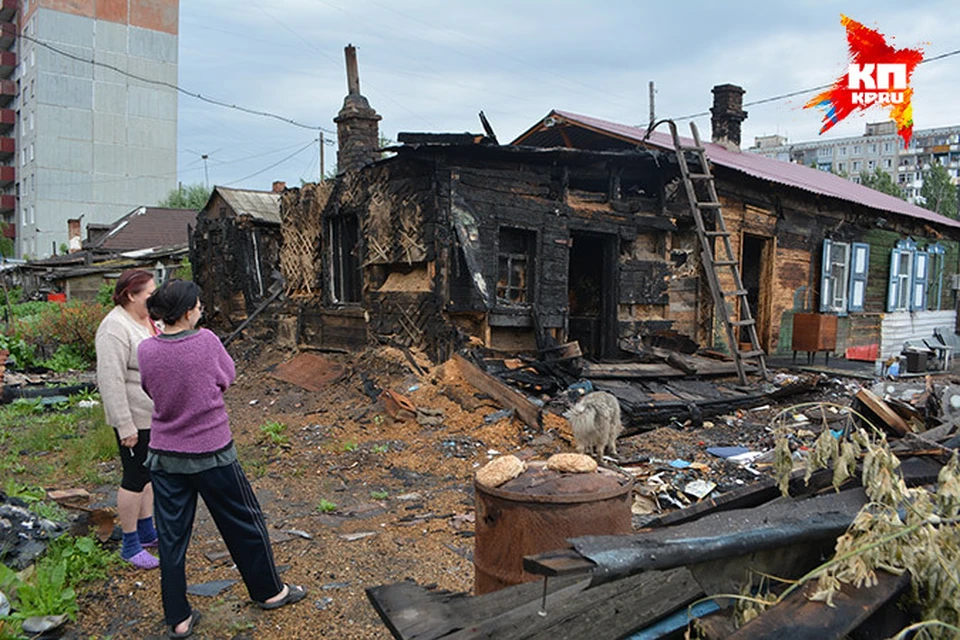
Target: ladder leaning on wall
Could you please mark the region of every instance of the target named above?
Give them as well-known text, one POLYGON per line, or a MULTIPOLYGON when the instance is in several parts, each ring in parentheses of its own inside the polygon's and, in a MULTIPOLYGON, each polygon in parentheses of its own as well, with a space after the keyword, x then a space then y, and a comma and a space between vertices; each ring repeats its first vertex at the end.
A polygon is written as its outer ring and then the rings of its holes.
POLYGON ((755 322, 748 304, 747 293, 741 278, 738 258, 734 255, 728 231, 722 213, 722 205, 718 197, 714 180, 696 124, 690 123, 694 146, 684 145, 678 133, 676 123, 667 119, 682 178, 696 227, 701 249, 701 261, 707 278, 717 311, 725 327, 729 347, 735 362, 740 383, 747 384, 745 361, 755 361, 761 376, 765 381, 768 377, 765 361, 765 353, 759 342, 755 322), (728 269, 734 286, 733 290, 723 291, 717 268, 728 269), (741 329, 746 332, 749 338, 750 348, 741 351, 737 331, 741 329), (734 298, 739 306, 739 319, 733 319, 727 303, 728 298, 734 298), (714 215, 714 230, 708 230, 705 225, 703 211, 712 211, 714 215), (696 172, 692 172, 687 153, 691 153, 696 160, 696 172), (704 185, 699 195, 694 182, 704 185), (715 248, 715 239, 719 239, 719 246, 715 248))

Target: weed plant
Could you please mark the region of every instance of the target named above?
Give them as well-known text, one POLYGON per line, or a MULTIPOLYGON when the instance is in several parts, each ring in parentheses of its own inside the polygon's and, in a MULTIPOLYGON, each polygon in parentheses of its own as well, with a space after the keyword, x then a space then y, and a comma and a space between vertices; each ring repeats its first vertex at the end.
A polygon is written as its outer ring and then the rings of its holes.
MULTIPOLYGON (((876 585, 878 569, 897 574, 910 571, 912 606, 920 613, 921 621, 902 630, 896 638, 960 638, 960 461, 955 451, 940 472, 935 491, 923 487, 907 488, 899 469, 900 461, 891 451, 885 435, 862 416, 858 416, 867 428, 844 428, 839 438, 825 426, 813 449, 806 458, 807 478, 816 470, 832 467, 836 488, 856 473, 857 463, 861 462, 861 481, 869 501, 860 511, 847 531, 837 540, 834 557, 793 583, 776 597, 761 593, 759 597, 735 596, 743 620, 747 621, 805 584, 816 580, 816 587, 811 599, 830 605, 844 583, 860 588, 876 585)), ((775 468, 781 491, 786 495, 793 464, 788 438, 790 430, 779 417, 775 421, 775 468)), ((784 417, 795 411, 795 406, 779 414, 784 417)), ((848 406, 842 410, 853 414, 848 406)))

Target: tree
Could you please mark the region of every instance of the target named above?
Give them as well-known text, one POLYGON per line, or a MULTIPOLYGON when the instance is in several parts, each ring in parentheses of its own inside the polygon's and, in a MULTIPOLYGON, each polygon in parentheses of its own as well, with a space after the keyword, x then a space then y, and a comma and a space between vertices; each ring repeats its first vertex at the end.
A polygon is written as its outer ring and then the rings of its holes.
POLYGON ((862 185, 867 187, 904 200, 904 194, 902 188, 896 184, 889 174, 877 167, 872 173, 865 171, 860 172, 860 181, 862 185))
POLYGON ((950 218, 958 219, 958 201, 957 188, 953 183, 949 173, 945 167, 938 163, 934 163, 927 169, 923 171, 923 182, 920 193, 922 201, 920 205, 928 209, 950 218))
POLYGON ((202 184, 198 183, 185 186, 181 185, 178 189, 171 190, 165 198, 158 203, 158 206, 170 208, 179 208, 192 209, 199 211, 205 206, 212 192, 209 188, 202 184))

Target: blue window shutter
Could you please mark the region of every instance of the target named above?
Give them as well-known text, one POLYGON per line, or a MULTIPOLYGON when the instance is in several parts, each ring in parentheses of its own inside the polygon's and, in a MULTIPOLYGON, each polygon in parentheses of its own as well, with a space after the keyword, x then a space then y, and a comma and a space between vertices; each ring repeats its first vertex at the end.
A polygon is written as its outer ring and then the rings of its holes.
POLYGON ((865 243, 854 243, 852 245, 850 267, 850 282, 848 300, 848 311, 863 311, 864 307, 867 276, 869 269, 869 259, 870 245, 865 243))
POLYGON ((927 288, 929 261, 929 253, 917 251, 914 255, 914 261, 912 279, 910 306, 911 311, 926 309, 927 288))
POLYGON ((821 313, 829 311, 832 295, 829 276, 830 272, 830 259, 832 242, 828 239, 824 239, 823 244, 821 268, 820 308, 819 309, 821 313))
POLYGON ((891 259, 888 286, 888 294, 887 311, 892 312, 896 310, 897 298, 897 289, 900 260, 902 253, 899 249, 893 249, 891 253, 891 259))

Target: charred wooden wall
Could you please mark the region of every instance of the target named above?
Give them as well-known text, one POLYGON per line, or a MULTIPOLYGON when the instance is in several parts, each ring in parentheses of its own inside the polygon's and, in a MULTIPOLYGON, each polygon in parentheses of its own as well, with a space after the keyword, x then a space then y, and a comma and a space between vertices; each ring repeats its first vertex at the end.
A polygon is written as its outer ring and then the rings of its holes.
POLYGON ((279 225, 258 221, 247 216, 238 217, 226 212, 214 202, 198 215, 196 227, 191 238, 190 257, 194 280, 201 288, 207 326, 228 331, 248 317, 268 296, 268 292, 278 272, 281 242, 279 225))

